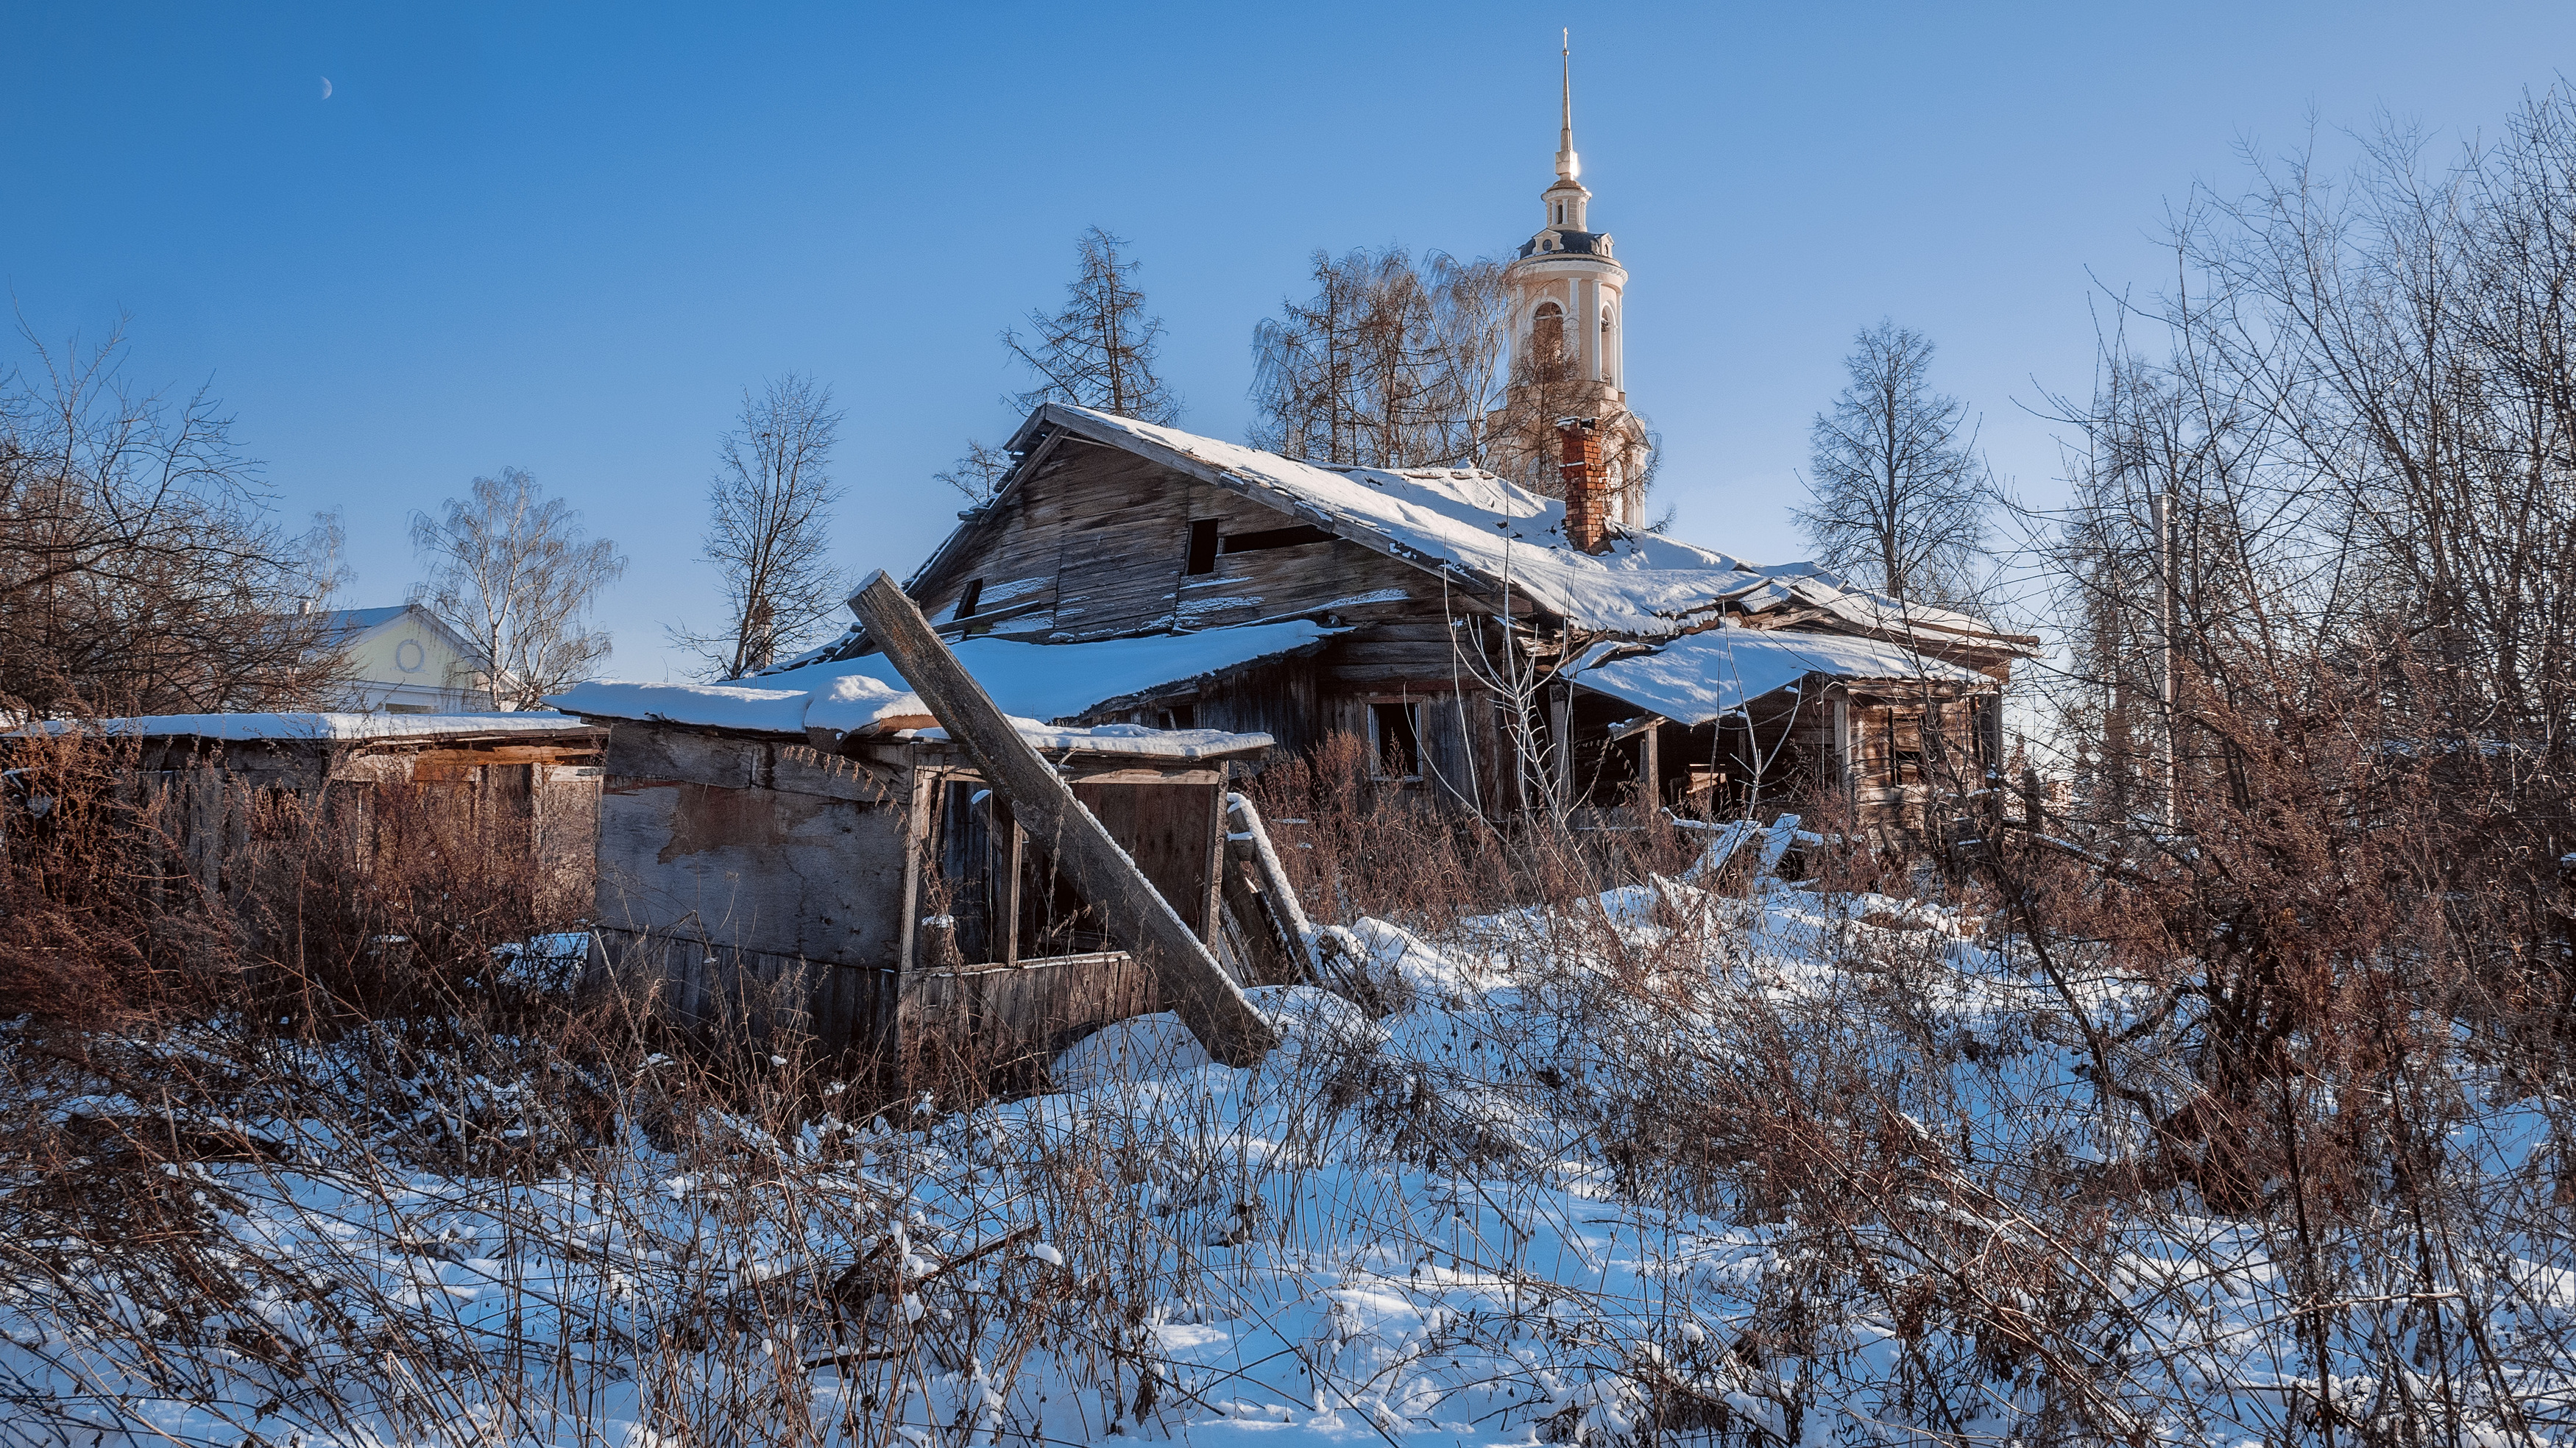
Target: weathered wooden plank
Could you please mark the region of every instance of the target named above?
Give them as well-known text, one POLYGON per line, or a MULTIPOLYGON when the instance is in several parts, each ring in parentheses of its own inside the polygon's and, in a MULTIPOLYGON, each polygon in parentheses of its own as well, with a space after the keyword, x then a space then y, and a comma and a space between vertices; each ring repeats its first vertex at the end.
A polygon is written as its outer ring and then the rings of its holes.
POLYGON ((1225 908, 1234 921, 1236 934, 1244 941, 1250 957, 1245 983, 1261 985, 1302 984, 1295 964, 1282 945, 1279 933, 1257 890, 1247 875, 1247 864, 1231 857, 1222 863, 1219 871, 1225 908))
POLYGON ((494 765, 559 764, 584 764, 597 761, 603 752, 601 742, 557 745, 498 745, 485 748, 435 748, 408 752, 415 768, 426 767, 470 768, 494 765))
POLYGON ((1230 793, 1226 800, 1229 843, 1243 847, 1242 861, 1250 869, 1264 928, 1286 959, 1296 981, 1320 980, 1308 942, 1312 927, 1280 859, 1256 805, 1243 793, 1230 793))
POLYGON ((899 1008, 902 1064, 908 1077, 922 1083, 956 1075, 988 1080, 995 1074, 1040 1067, 1083 1035, 1110 1023, 1159 1009, 1154 976, 1127 952, 1103 952, 1023 961, 1013 965, 985 965, 909 973, 901 979, 899 1008))
POLYGON ((870 804, 888 804, 897 798, 900 781, 896 771, 801 746, 788 745, 775 749, 771 787, 783 792, 870 804))
POLYGON ((675 726, 622 722, 612 726, 603 765, 612 779, 696 784, 731 789, 749 789, 768 772, 771 745, 762 741, 696 732, 675 726))
POLYGON ((1127 767, 1115 767, 1084 771, 1079 768, 1080 754, 1070 758, 1064 768, 1068 782, 1077 786, 1116 784, 1160 785, 1167 784, 1209 785, 1224 783, 1226 776, 1221 769, 1200 769, 1165 771, 1127 767))
POLYGON ((1246 1066, 1277 1044, 1276 1032, 1218 966, 1206 946, 946 649, 892 579, 879 571, 853 596, 852 605, 891 659, 998 791, 1008 796, 1021 823, 1048 847, 1088 900, 1101 908, 1151 970, 1163 996, 1217 1059, 1246 1066))

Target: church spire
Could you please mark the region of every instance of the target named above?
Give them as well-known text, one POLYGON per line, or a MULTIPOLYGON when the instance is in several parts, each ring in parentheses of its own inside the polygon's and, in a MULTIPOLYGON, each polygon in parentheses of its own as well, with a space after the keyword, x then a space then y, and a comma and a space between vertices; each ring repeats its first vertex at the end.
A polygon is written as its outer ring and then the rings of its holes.
POLYGON ((1588 230, 1587 212, 1590 193, 1579 180, 1580 163, 1572 138, 1570 59, 1570 29, 1561 33, 1561 111, 1560 144, 1556 157, 1556 179, 1544 194, 1548 228, 1580 233, 1588 230))
POLYGON ((1556 172, 1561 181, 1574 182, 1579 178, 1580 164, 1572 139, 1570 71, 1570 28, 1561 32, 1561 56, 1563 67, 1562 113, 1559 151, 1556 158, 1556 172))

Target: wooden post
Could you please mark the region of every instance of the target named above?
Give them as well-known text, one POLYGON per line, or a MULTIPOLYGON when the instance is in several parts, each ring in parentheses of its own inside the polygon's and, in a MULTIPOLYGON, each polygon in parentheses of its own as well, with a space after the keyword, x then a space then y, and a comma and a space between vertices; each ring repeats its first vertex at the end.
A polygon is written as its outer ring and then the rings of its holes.
POLYGON ((1640 828, 1651 827, 1660 805, 1660 783, 1658 730, 1666 721, 1660 716, 1648 714, 1618 725, 1608 735, 1608 742, 1616 743, 1632 736, 1640 737, 1638 793, 1634 803, 1640 828))
POLYGON ((1660 808, 1659 739, 1659 721, 1646 727, 1641 736, 1641 791, 1638 803, 1640 828, 1652 828, 1660 808))
POLYGON ((1554 696, 1551 702, 1551 745, 1555 756, 1553 764, 1555 806, 1560 821, 1573 809, 1572 787, 1573 783, 1572 690, 1570 685, 1560 682, 1554 686, 1554 696))
POLYGON ((862 623, 949 734, 972 758, 998 795, 1007 796, 1017 818, 1046 844, 1082 894, 1114 926, 1132 930, 1129 946, 1153 975, 1162 997, 1218 1061, 1246 1067, 1277 1045, 1277 1034, 1160 893, 941 642, 910 598, 881 570, 872 574, 849 601, 862 623))
POLYGON ((1007 799, 997 790, 988 796, 988 878, 989 910, 993 923, 987 933, 998 928, 999 951, 988 949, 988 955, 1006 965, 1017 965, 1019 952, 1018 931, 1021 908, 1021 877, 1024 870, 1023 838, 1007 799))

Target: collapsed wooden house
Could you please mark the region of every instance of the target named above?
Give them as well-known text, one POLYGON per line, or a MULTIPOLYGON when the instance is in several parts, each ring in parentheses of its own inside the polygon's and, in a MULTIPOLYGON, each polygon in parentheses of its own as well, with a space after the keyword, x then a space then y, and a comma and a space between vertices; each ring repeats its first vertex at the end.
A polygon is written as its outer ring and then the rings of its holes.
MULTIPOLYGON (((1291 754, 1341 732, 1365 740, 1381 785, 1499 818, 1537 809, 1671 808, 1715 815, 1826 798, 1863 825, 1912 829, 2001 762, 2000 688, 2037 643, 1961 614, 1873 595, 1810 564, 1768 568, 1613 522, 1595 434, 1583 423, 1567 426, 1561 500, 1472 469, 1387 470, 1323 466, 1087 410, 1045 405, 1010 440, 1016 461, 991 503, 973 511, 905 586, 978 673, 1008 653, 1062 653, 1054 664, 1012 663, 1062 684, 1021 711, 1058 724, 1128 723, 1266 733, 1291 754), (1149 682, 1133 671, 1094 674, 1075 658, 1118 645, 1191 649, 1207 666, 1149 682)), ((780 686, 870 663, 876 644, 858 627, 761 679, 780 686)))
MULTIPOLYGON (((608 729, 598 844, 597 967, 659 1018, 760 1041, 792 1041, 872 1060, 908 1077, 1023 1072, 1098 1026, 1166 1007, 1154 968, 1136 958, 1137 928, 1072 887, 1053 841, 1021 827, 1004 792, 932 719, 907 684, 878 659, 878 672, 817 670, 788 688, 604 683, 578 685, 555 702, 608 729)), ((1229 913, 1227 795, 1236 771, 1268 753, 1267 736, 1120 725, 1051 729, 1023 716, 1017 726, 1190 933, 1242 981, 1278 977, 1278 926, 1229 913)), ((1208 662, 1202 648, 1128 646, 1047 657, 1046 665, 1157 683, 1208 662)), ((1008 660, 983 660, 993 691, 1015 715, 1067 685, 1061 672, 1009 673, 1008 660)))

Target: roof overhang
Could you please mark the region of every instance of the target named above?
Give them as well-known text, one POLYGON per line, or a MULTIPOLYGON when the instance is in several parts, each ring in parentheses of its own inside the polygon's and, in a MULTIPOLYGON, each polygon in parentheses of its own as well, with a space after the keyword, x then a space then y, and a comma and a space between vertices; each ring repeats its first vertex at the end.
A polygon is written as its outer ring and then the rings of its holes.
POLYGON ((1561 675, 1581 688, 1616 699, 1680 724, 1697 725, 1743 711, 1754 702, 1788 690, 1811 676, 1954 689, 1993 690, 1996 682, 1984 674, 1881 641, 1841 635, 1724 626, 1654 645, 1598 644, 1561 675))

